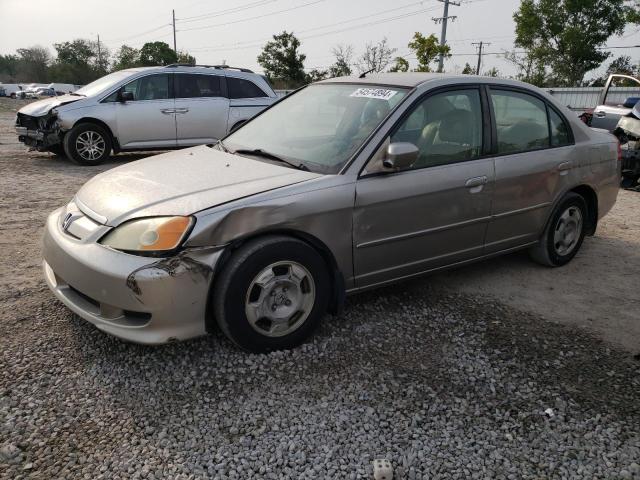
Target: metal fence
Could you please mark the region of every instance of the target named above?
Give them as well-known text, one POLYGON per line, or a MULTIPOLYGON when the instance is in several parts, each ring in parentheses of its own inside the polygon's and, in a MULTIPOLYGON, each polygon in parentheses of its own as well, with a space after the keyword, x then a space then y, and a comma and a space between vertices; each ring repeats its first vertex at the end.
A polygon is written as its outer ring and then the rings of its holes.
MULTIPOLYGON (((593 108, 599 104, 602 87, 564 87, 562 88, 547 88, 546 91, 558 99, 558 101, 573 110, 582 111, 593 108)), ((629 97, 636 97, 640 96, 640 87, 611 87, 607 96, 607 103, 612 104, 622 104, 629 97)))

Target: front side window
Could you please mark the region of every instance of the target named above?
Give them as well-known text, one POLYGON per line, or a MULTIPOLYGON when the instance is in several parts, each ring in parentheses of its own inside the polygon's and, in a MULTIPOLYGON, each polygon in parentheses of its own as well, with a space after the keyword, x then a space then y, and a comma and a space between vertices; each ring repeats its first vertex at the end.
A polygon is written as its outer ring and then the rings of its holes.
POLYGON ((408 89, 397 87, 384 87, 369 85, 327 83, 311 85, 287 97, 224 139, 225 144, 231 151, 259 149, 303 165, 313 171, 321 173, 337 173, 406 94, 408 89))
POLYGON ((227 86, 230 99, 253 98, 268 97, 268 95, 260 88, 252 82, 247 80, 231 77, 227 77, 227 86))
POLYGON ((218 97, 222 96, 220 77, 215 75, 191 74, 178 74, 175 76, 176 86, 176 98, 218 97))
POLYGON ((491 96, 495 117, 498 144, 497 149, 499 154, 523 152, 548 147, 550 142, 546 108, 543 101, 531 95, 513 91, 503 91, 491 89, 491 96))
POLYGON ((169 74, 160 74, 158 75, 151 75, 139 78, 127 84, 123 87, 124 91, 132 92, 134 96, 134 101, 169 99, 169 74))
POLYGON ((417 104, 407 118, 399 124, 395 131, 371 160, 365 171, 371 173, 384 170, 382 163, 386 155, 386 149, 390 143, 405 142, 414 144, 419 150, 418 160, 409 168, 416 169, 476 159, 481 155, 483 134, 482 125, 482 111, 479 91, 475 89, 463 89, 431 95, 417 104))

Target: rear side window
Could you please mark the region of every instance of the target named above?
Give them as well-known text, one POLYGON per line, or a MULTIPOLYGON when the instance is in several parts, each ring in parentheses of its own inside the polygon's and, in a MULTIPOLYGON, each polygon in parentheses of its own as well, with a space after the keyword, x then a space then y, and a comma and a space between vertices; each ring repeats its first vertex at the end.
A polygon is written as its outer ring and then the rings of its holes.
POLYGON ((260 88, 252 82, 247 80, 231 77, 227 77, 227 86, 230 99, 251 98, 268 97, 268 95, 260 88))
POLYGON ((561 118, 559 114, 555 112, 552 108, 549 108, 549 118, 551 129, 551 146, 555 147, 568 145, 572 142, 569 134, 569 128, 565 121, 561 118))
POLYGON ((176 86, 176 98, 222 97, 220 76, 214 75, 189 74, 178 74, 175 76, 176 86))
POLYGON ((491 90, 491 96, 495 117, 497 133, 498 153, 515 153, 544 148, 550 146, 549 131, 546 107, 543 101, 531 95, 518 92, 509 91, 491 90))
POLYGON ((168 99, 169 97, 169 75, 165 74, 160 74, 158 75, 151 75, 139 78, 125 85, 123 89, 128 92, 132 92, 134 96, 134 101, 168 99))

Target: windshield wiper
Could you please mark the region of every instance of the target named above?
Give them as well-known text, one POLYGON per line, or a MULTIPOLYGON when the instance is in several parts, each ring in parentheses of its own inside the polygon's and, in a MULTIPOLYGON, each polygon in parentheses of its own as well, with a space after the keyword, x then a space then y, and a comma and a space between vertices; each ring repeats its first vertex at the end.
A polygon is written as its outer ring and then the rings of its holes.
POLYGON ((309 171, 309 168, 305 165, 301 163, 297 164, 271 153, 259 148, 255 149, 238 149, 230 153, 236 154, 243 155, 250 155, 257 156, 287 164, 293 168, 305 171, 309 171))
POLYGON ((224 152, 230 153, 230 150, 226 147, 222 141, 223 140, 218 140, 218 141, 215 145, 220 147, 224 152))

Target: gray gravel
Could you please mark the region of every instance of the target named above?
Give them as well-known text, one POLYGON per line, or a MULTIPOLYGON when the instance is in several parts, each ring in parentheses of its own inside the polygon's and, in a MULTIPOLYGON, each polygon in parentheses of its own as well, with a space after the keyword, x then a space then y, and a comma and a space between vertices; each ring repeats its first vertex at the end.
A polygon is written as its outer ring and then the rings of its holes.
POLYGON ((146 347, 123 343, 105 335, 69 313, 42 290, 32 297, 43 299, 25 312, 6 315, 1 325, 0 390, 1 478, 371 478, 373 458, 389 458, 399 478, 640 478, 640 362, 583 334, 479 299, 431 290, 423 280, 352 298, 344 315, 328 319, 309 343, 294 351, 255 355, 240 352, 219 335, 168 346, 146 347))

